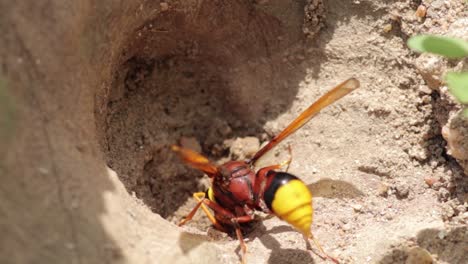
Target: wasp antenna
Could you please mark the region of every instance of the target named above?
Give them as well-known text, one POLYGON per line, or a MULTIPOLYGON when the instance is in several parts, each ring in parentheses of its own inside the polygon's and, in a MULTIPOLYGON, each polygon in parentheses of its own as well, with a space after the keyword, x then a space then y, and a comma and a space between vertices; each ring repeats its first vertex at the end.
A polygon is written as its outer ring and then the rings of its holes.
POLYGON ((344 85, 347 89, 354 90, 360 87, 360 81, 355 78, 351 78, 346 81, 345 81, 344 85))
POLYGON ((351 78, 339 84, 335 87, 323 95, 316 101, 305 110, 282 131, 277 135, 266 145, 255 154, 253 158, 249 160, 249 164, 255 165, 256 161, 266 153, 287 137, 299 129, 320 112, 324 108, 335 102, 359 87, 360 85, 359 81, 355 78, 351 78))

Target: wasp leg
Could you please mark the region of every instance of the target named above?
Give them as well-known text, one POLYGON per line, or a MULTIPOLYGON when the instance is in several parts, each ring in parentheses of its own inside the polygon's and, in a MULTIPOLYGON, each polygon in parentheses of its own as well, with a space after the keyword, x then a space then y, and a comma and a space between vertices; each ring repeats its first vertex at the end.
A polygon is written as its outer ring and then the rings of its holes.
POLYGON ((241 263, 244 264, 246 263, 247 247, 244 241, 242 233, 240 227, 239 223, 244 223, 249 222, 253 220, 253 217, 249 215, 245 215, 247 216, 236 217, 232 219, 231 220, 235 228, 236 233, 238 240, 239 240, 242 253, 241 260, 242 258, 241 263))
POLYGON ((242 253, 241 259, 242 258, 241 262, 242 264, 246 264, 247 247, 244 241, 242 233, 239 225, 236 222, 235 229, 236 233, 238 240, 239 240, 242 253))
POLYGON ((319 257, 325 260, 328 259, 337 264, 339 264, 339 261, 335 258, 327 254, 322 247, 318 241, 313 235, 312 233, 309 237, 304 236, 305 241, 306 239, 307 247, 308 249, 312 250, 310 243, 308 239, 309 238, 313 241, 315 245, 324 256, 320 255, 316 253, 319 257))
POLYGON ((288 145, 288 149, 289 155, 288 159, 278 164, 265 167, 268 170, 274 170, 281 169, 281 167, 287 166, 285 172, 288 172, 290 164, 292 161, 292 149, 290 145, 288 145))
POLYGON ((211 213, 206 207, 204 203, 205 197, 205 193, 203 192, 198 192, 193 194, 193 196, 198 202, 197 204, 192 210, 185 218, 185 219, 181 221, 178 225, 181 226, 185 224, 187 222, 191 220, 200 207, 201 206, 203 210, 209 219, 217 229, 225 232, 226 230, 219 224, 215 218, 211 213))
POLYGON ((203 192, 199 192, 197 193, 193 193, 193 196, 196 200, 197 198, 198 203, 197 204, 187 216, 180 222, 179 222, 178 226, 182 226, 183 225, 187 222, 191 220, 202 204, 202 202, 199 198, 199 196, 203 196, 203 199, 205 194, 203 192))
POLYGON ((288 151, 289 155, 288 160, 285 161, 279 164, 280 167, 286 166, 286 168, 285 172, 288 172, 290 164, 291 164, 292 160, 292 150, 291 145, 288 145, 288 151))
POLYGON ((236 217, 234 214, 218 205, 218 204, 210 200, 204 198, 203 203, 205 204, 209 207, 218 215, 230 221, 235 228, 236 234, 240 244, 242 254, 241 258, 242 264, 246 264, 247 247, 244 241, 240 227, 239 223, 245 223, 250 222, 253 220, 253 216, 249 215, 242 216, 236 217))
POLYGON ((231 221, 235 228, 238 239, 239 239, 242 252, 242 264, 246 263, 247 248, 243 238, 239 223, 244 223, 252 221, 253 217, 249 215, 237 217, 234 214, 218 205, 218 204, 210 200, 205 198, 205 193, 201 192, 197 193, 194 193, 193 196, 198 202, 197 204, 187 216, 184 220, 179 223, 179 227, 180 226, 191 220, 199 208, 201 207, 215 226, 222 231, 226 231, 217 221, 214 217, 208 210, 205 205, 212 209, 215 213, 226 219, 231 221))

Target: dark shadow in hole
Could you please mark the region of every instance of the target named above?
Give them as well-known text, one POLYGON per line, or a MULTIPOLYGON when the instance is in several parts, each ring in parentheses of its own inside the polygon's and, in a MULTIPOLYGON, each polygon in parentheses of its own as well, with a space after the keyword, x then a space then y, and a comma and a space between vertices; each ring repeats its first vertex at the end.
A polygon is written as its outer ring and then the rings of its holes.
MULTIPOLYGON (((441 96, 440 93, 434 90, 431 94, 431 99, 430 103, 432 107, 432 114, 427 121, 430 128, 423 136, 425 140, 421 143, 425 153, 425 157, 419 161, 422 165, 426 164, 436 164, 444 169, 445 175, 452 175, 441 180, 448 181, 442 188, 447 188, 447 186, 452 185, 454 189, 447 192, 445 192, 446 196, 439 196, 439 200, 444 202, 453 199, 457 199, 460 204, 465 203, 465 195, 468 191, 468 177, 465 176, 462 168, 453 157, 447 154, 446 146, 447 144, 441 133, 441 127, 446 124, 449 118, 450 111, 454 109, 457 106, 447 98, 441 96)), ((451 128, 466 125, 466 123, 461 116, 455 116, 451 122, 451 128)))
POLYGON ((440 260, 448 263, 459 264, 466 263, 466 258, 468 243, 468 230, 466 226, 458 227, 448 230, 440 229, 426 229, 419 232, 416 237, 416 241, 414 245, 408 245, 413 243, 404 242, 400 245, 398 245, 388 254, 378 261, 379 264, 388 264, 392 263, 399 264, 399 263, 404 264, 411 254, 411 249, 415 246, 417 246, 428 251, 431 255, 437 255, 440 260))
POLYGON ((362 192, 352 184, 345 181, 329 179, 330 178, 325 178, 318 181, 314 183, 307 185, 309 189, 314 197, 333 198, 356 198, 362 196, 366 195, 362 192))

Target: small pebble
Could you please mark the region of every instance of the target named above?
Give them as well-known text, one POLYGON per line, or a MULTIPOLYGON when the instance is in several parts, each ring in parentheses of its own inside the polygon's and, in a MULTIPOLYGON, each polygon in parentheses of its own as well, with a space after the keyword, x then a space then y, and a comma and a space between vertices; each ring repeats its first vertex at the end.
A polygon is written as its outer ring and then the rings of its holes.
POLYGON ((426 12, 427 10, 425 6, 423 5, 419 5, 415 13, 416 17, 420 18, 421 19, 425 17, 426 16, 426 12))
POLYGON ((342 225, 342 229, 345 231, 347 231, 351 230, 352 227, 351 224, 347 223, 347 224, 342 225))
POLYGON ((164 2, 160 3, 161 12, 162 11, 166 11, 170 8, 169 7, 168 3, 164 2))
POLYGON ((377 193, 379 196, 386 197, 388 196, 388 192, 389 188, 385 183, 380 183, 377 190, 377 193))
POLYGON ((395 187, 396 192, 396 196, 401 199, 403 198, 407 198, 409 194, 409 189, 408 185, 404 184, 400 184, 395 187))
POLYGON ((41 174, 46 175, 49 173, 49 170, 43 167, 39 167, 38 170, 41 174))
POLYGON ((230 146, 230 151, 234 159, 242 160, 243 159, 252 157, 259 149, 260 147, 260 143, 258 138, 254 137, 246 137, 244 138, 238 138, 233 141, 231 147, 230 146))
POLYGON ((424 178, 425 183, 430 187, 432 187, 435 183, 439 181, 440 180, 435 177, 428 176, 424 178))
POLYGON ((414 247, 410 249, 408 253, 408 257, 405 263, 408 264, 430 264, 434 263, 434 261, 430 253, 426 250, 420 247, 414 247))
POLYGON ((434 91, 426 85, 420 85, 418 88, 418 89, 421 93, 429 95, 430 94, 434 91))
POLYGON ((352 204, 351 206, 354 210, 356 212, 362 212, 363 210, 363 206, 359 204, 352 204))
POLYGON ((393 28, 391 24, 385 24, 382 29, 384 31, 382 32, 389 33, 392 29, 393 28))
POLYGON ((442 217, 446 220, 452 218, 454 216, 455 212, 451 206, 446 204, 443 204, 442 207, 442 217))
POLYGON ((66 244, 65 242, 65 247, 70 250, 75 249, 75 244, 71 242, 67 242, 66 244))
POLYGON ((438 234, 438 238, 440 239, 444 239, 447 235, 447 232, 445 230, 441 230, 438 234))

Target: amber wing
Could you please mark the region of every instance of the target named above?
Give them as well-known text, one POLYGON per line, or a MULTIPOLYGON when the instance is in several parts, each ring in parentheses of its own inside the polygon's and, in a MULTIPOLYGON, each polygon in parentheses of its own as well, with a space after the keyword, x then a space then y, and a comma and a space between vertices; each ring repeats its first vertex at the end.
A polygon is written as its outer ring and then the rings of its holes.
POLYGON ((218 170, 216 166, 210 162, 207 158, 200 154, 192 150, 174 145, 171 146, 172 150, 177 153, 180 158, 186 163, 192 167, 200 170, 206 173, 209 177, 213 177, 218 174, 218 170))
POLYGON ((293 133, 299 129, 309 121, 324 108, 329 105, 335 102, 360 86, 360 84, 358 80, 354 78, 350 78, 337 86, 331 90, 321 97, 304 111, 293 121, 280 133, 276 136, 266 145, 256 153, 254 157, 248 162, 251 164, 255 164, 255 162, 267 152, 273 148, 283 140, 293 133))

